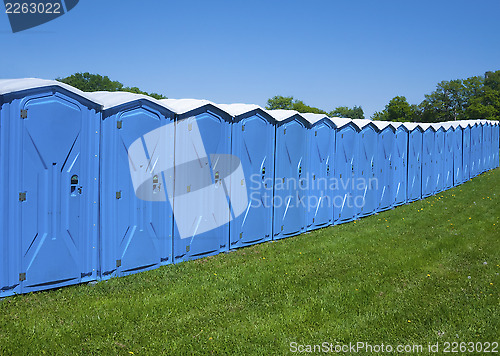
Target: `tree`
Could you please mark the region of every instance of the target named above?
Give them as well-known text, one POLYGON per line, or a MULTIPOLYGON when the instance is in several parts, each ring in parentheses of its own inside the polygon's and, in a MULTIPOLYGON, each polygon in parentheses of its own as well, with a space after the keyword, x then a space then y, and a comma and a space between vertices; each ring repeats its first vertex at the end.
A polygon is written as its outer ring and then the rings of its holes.
POLYGON ((63 78, 57 78, 56 80, 70 85, 83 91, 89 92, 100 91, 123 91, 147 95, 157 99, 163 99, 167 97, 157 93, 149 93, 142 91, 136 87, 126 87, 121 83, 117 81, 113 81, 107 76, 103 76, 86 72, 84 73, 76 73, 70 76, 63 78))
POLYGON ((484 85, 481 92, 477 95, 473 96, 470 101, 470 104, 466 110, 467 116, 472 119, 480 119, 482 118, 492 120, 500 120, 500 70, 493 72, 485 72, 484 85))
POLYGON ((341 106, 336 108, 329 113, 329 116, 334 117, 338 117, 356 119, 364 119, 364 114, 363 110, 361 106, 354 106, 353 108, 349 108, 345 106, 341 106))
POLYGON ((406 97, 402 96, 397 96, 391 99, 382 112, 376 112, 372 117, 373 120, 393 121, 404 122, 409 122, 414 121, 416 114, 416 106, 410 105, 407 101, 406 97))
POLYGON ((287 97, 286 97, 278 95, 272 98, 268 99, 266 109, 271 110, 283 109, 288 110, 292 110, 293 108, 293 96, 287 97))

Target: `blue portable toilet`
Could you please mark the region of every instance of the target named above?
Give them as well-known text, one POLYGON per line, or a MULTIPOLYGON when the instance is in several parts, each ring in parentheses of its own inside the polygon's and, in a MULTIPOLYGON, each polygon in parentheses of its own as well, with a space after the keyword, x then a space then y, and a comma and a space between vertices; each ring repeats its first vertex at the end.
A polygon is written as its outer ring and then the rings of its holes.
POLYGON ((493 150, 492 149, 492 133, 490 121, 486 120, 483 120, 483 128, 484 150, 483 154, 484 158, 484 171, 486 171, 492 169, 492 163, 493 159, 492 154, 493 150))
POLYGON ((488 170, 489 158, 489 141, 488 134, 489 134, 487 122, 486 120, 479 120, 478 122, 481 129, 481 166, 480 173, 482 173, 488 170))
POLYGON ((307 149, 310 124, 301 114, 292 110, 270 110, 266 111, 276 120, 275 177, 273 206, 274 210, 273 239, 279 239, 300 234, 306 231, 307 199, 308 190, 306 185, 307 181, 308 155, 307 149))
POLYGON ((393 122, 390 124, 396 128, 395 135, 395 143, 392 157, 393 167, 393 185, 394 206, 398 206, 406 203, 408 199, 407 196, 408 170, 408 147, 409 135, 407 127, 400 122, 393 122))
POLYGON ((95 280, 98 276, 98 235, 99 229, 98 212, 100 111, 101 107, 84 93, 68 85, 55 81, 35 79, 0 80, 1 111, 0 116, 1 137, 0 160, 2 184, 0 190, 2 224, 0 234, 0 297, 20 293, 27 293, 95 280))
POLYGON ((420 125, 413 123, 404 123, 403 126, 409 131, 408 144, 408 163, 407 186, 407 198, 408 202, 412 202, 422 198, 422 166, 423 144, 423 131, 420 125))
POLYGON ((237 157, 241 163, 244 174, 244 179, 231 179, 231 201, 242 201, 247 200, 244 213, 230 221, 230 248, 236 248, 272 240, 272 228, 274 172, 275 127, 276 121, 267 112, 257 105, 239 104, 218 104, 217 106, 228 113, 233 117, 232 132, 232 155, 237 157), (247 189, 240 189, 246 185, 247 189))
POLYGON ((395 128, 390 122, 382 121, 373 121, 373 124, 378 128, 378 146, 375 150, 377 153, 377 159, 378 165, 376 173, 378 193, 377 200, 378 205, 377 210, 382 211, 390 209, 394 206, 395 200, 394 178, 395 144, 395 128))
POLYGON ((451 122, 451 132, 452 138, 448 138, 453 142, 453 187, 463 183, 463 131, 461 126, 459 122, 451 122))
POLYGON ((334 198, 334 191, 331 186, 332 182, 334 167, 333 168, 335 147, 335 126, 329 117, 321 114, 306 113, 301 115, 310 123, 308 150, 308 176, 307 178, 309 186, 307 200, 307 230, 309 231, 327 226, 333 224, 334 208, 333 200, 334 198))
POLYGON ((422 172, 422 198, 435 194, 436 190, 436 185, 437 181, 436 176, 436 159, 435 152, 436 148, 435 137, 435 129, 429 124, 420 124, 423 129, 423 133, 422 172))
POLYGON ((481 173, 482 161, 481 156, 482 158, 482 130, 481 126, 477 120, 473 120, 470 122, 471 128, 471 178, 475 177, 481 173))
POLYGON ((434 139, 435 144, 434 151, 434 156, 433 160, 435 181, 434 186, 434 194, 441 192, 444 188, 444 183, 445 151, 445 131, 441 123, 433 123, 431 125, 435 132, 434 139))
POLYGON ((355 201, 356 195, 356 181, 358 166, 357 151, 358 153, 358 127, 349 119, 333 117, 332 120, 336 127, 334 177, 335 189, 333 202, 334 204, 334 223, 339 224, 355 220, 357 217, 362 202, 355 201))
POLYGON ((470 121, 466 120, 459 122, 463 132, 463 170, 462 183, 468 180, 472 177, 471 172, 472 159, 471 144, 471 126, 470 121))
POLYGON ((492 121, 492 144, 493 156, 492 154, 493 160, 492 167, 494 168, 498 168, 499 166, 499 148, 500 144, 499 140, 500 132, 500 125, 499 121, 492 121))
POLYGON ((455 133, 453 127, 451 123, 442 123, 442 127, 444 131, 445 139, 444 146, 444 160, 443 189, 445 190, 449 189, 453 187, 454 175, 454 157, 455 143, 454 141, 455 137, 455 133))
POLYGON ((379 172, 377 155, 378 135, 378 129, 371 120, 364 120, 356 119, 352 122, 358 126, 358 164, 357 179, 355 199, 361 196, 363 201, 359 210, 359 216, 362 217, 370 215, 376 212, 378 207, 378 177, 377 173, 379 172))
MULTIPOLYGON (((175 112, 175 161, 173 187, 167 187, 173 196, 174 227, 173 238, 173 259, 174 263, 195 259, 227 251, 229 247, 229 223, 232 218, 242 214, 242 206, 246 206, 246 201, 231 201, 229 194, 231 179, 244 179, 241 165, 237 162, 232 162, 231 149, 231 115, 220 109, 214 104, 206 100, 186 99, 163 99, 159 101, 169 107, 175 112)), ((241 189, 246 189, 245 184, 241 189)))
POLYGON ((167 191, 168 182, 173 180, 174 156, 174 113, 162 103, 148 96, 123 92, 95 92, 89 94, 95 101, 103 104, 101 132, 101 156, 100 223, 101 229, 100 252, 100 275, 102 279, 130 274, 156 268, 163 264, 172 263, 172 235, 173 223, 172 200, 167 191))

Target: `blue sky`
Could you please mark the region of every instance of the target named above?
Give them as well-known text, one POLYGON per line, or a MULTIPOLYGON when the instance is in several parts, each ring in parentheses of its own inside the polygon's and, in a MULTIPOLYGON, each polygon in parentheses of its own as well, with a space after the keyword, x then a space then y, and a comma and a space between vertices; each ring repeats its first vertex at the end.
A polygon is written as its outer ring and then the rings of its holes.
POLYGON ((484 74, 488 70, 500 70, 500 0, 488 0, 350 1, 322 0, 298 1, 224 0, 196 1, 82 0, 73 10, 55 20, 32 29, 12 34, 4 6, 0 4, 0 78, 36 77, 48 79, 85 71, 106 75, 127 85, 162 93, 171 98, 202 98, 221 103, 242 102, 265 105, 268 98, 277 95, 292 95, 310 105, 330 110, 338 106, 362 105, 366 117, 383 108, 392 97, 403 94, 412 103, 418 103, 442 81, 484 74))

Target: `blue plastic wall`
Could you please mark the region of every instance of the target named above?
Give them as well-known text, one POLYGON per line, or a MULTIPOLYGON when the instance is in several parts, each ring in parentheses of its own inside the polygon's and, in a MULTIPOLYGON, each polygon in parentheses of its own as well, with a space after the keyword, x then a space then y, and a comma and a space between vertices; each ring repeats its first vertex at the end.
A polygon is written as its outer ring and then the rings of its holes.
POLYGON ((495 168, 499 167, 500 162, 499 161, 500 131, 500 125, 497 124, 493 125, 492 130, 492 140, 493 160, 493 165, 492 163, 493 168, 495 168))
POLYGON ((340 128, 336 133, 335 164, 335 179, 338 183, 334 198, 334 220, 335 224, 344 223, 356 219, 358 215, 359 209, 355 201, 356 185, 356 180, 358 168, 358 163, 357 156, 358 146, 357 142, 358 138, 358 130, 353 124, 349 124, 340 128))
POLYGON ((103 112, 101 154, 101 278, 125 275, 159 267, 160 265, 172 262, 172 236, 173 220, 171 203, 167 195, 167 181, 173 180, 174 152, 174 114, 161 107, 142 101, 136 101, 103 112), (133 184, 130 171, 131 167, 140 171, 140 166, 151 164, 150 170, 158 168, 153 180, 146 181, 136 192, 133 184), (162 130, 168 126, 171 130, 162 130))
POLYGON ((441 192, 444 188, 445 172, 445 132, 443 128, 439 128, 435 133, 435 148, 433 162, 434 166, 435 184, 434 190, 434 194, 441 192))
POLYGON ((362 197, 363 202, 359 210, 359 216, 362 217, 373 214, 378 209, 378 187, 377 171, 378 169, 377 155, 378 135, 378 129, 373 125, 369 124, 362 129, 358 134, 358 154, 357 158, 359 162, 358 164, 356 188, 356 196, 355 201, 361 200, 357 197, 362 197))
POLYGON ((455 135, 454 131, 451 127, 444 132, 445 137, 444 158, 444 176, 443 182, 444 186, 443 189, 445 190, 449 189, 453 187, 454 173, 454 156, 455 142, 454 144, 455 135))
POLYGON ((422 170, 423 140, 423 133, 420 128, 416 128, 409 132, 408 151, 408 172, 407 179, 408 183, 407 196, 408 202, 416 201, 422 198, 422 170))
POLYGON ((432 128, 428 128, 423 132, 422 161, 422 197, 427 197, 434 194, 436 191, 436 186, 437 180, 436 175, 435 152, 436 148, 435 137, 435 132, 432 128))
MULTIPOLYGON (((275 124, 271 116, 261 110, 253 110, 242 115, 235 117, 232 127, 232 154, 239 157, 244 170, 244 179, 247 183, 248 193, 248 202, 244 213, 230 221, 230 248, 236 248, 267 241, 272 240, 272 218, 273 210, 272 206, 274 179, 275 124)), ((242 199, 242 197, 233 194, 247 194, 239 189, 244 182, 232 178, 231 183, 232 199, 242 199)))
POLYGON ((308 231, 327 226, 333 224, 334 207, 333 203, 334 199, 334 191, 331 187, 334 168, 335 136, 335 129, 333 124, 328 120, 321 120, 315 123, 309 131, 308 156, 308 161, 309 167, 307 180, 309 185, 307 201, 307 229, 308 231))
POLYGON ((389 126, 379 132, 378 136, 377 159, 378 165, 376 174, 378 178, 378 210, 381 211, 387 210, 393 207, 396 199, 395 194, 396 191, 393 186, 394 182, 395 156, 395 132, 393 126, 389 126))
POLYGON ((472 177, 471 174, 472 153, 471 150, 471 130, 470 126, 466 126, 463 130, 463 171, 462 181, 464 182, 468 180, 472 177))
POLYGON ((481 173, 482 159, 481 160, 482 144, 482 127, 478 124, 476 124, 471 127, 471 172, 471 178, 475 177, 481 173))
POLYGON ((307 213, 306 209, 307 199, 306 181, 308 164, 307 159, 307 152, 309 132, 309 123, 297 115, 278 124, 276 131, 275 168, 274 213, 273 238, 279 239, 300 234, 306 231, 306 219, 307 213))
POLYGON ((394 206, 398 206, 407 203, 408 163, 408 143, 409 137, 408 130, 402 125, 395 131, 395 140, 394 149, 392 157, 393 179, 392 188, 394 199, 394 206))
POLYGON ((98 215, 100 108, 87 100, 58 87, 47 87, 5 95, 2 100, 1 118, 2 214, 2 269, 0 273, 0 297, 17 293, 26 293, 90 281, 97 279, 98 237, 99 230, 98 215))
POLYGON ((224 165, 223 157, 231 154, 231 116, 211 105, 206 105, 195 110, 176 116, 175 142, 174 207, 173 257, 175 262, 190 260, 220 253, 229 249, 229 224, 232 214, 229 202, 227 198, 227 193, 230 188, 225 172, 229 168, 224 165))
POLYGON ((493 168, 492 164, 493 160, 492 153, 493 155, 492 144, 492 133, 491 126, 488 122, 483 125, 483 138, 484 144, 483 161, 484 159, 483 170, 485 171, 489 170, 493 168))
POLYGON ((454 173, 453 178, 453 185, 456 186, 463 183, 463 131, 461 127, 456 127, 458 128, 452 129, 453 135, 452 141, 454 146, 453 151, 453 169, 454 173))

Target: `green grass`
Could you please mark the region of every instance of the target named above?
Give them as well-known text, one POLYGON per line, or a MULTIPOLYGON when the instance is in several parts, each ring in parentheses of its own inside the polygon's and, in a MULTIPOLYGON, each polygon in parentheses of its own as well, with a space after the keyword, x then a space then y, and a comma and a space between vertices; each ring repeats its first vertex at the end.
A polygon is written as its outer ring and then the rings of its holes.
POLYGON ((277 242, 263 244, 212 257, 90 285, 82 285, 9 298, 0 301, 0 354, 116 354, 120 355, 167 354, 288 354, 291 342, 302 344, 365 342, 373 344, 422 344, 426 348, 429 343, 452 341, 464 342, 499 341, 500 319, 500 207, 499 202, 500 170, 496 169, 455 188, 429 198, 351 223, 332 227, 277 242))

